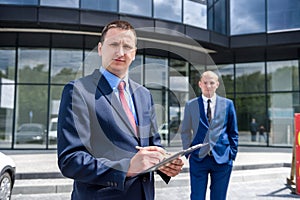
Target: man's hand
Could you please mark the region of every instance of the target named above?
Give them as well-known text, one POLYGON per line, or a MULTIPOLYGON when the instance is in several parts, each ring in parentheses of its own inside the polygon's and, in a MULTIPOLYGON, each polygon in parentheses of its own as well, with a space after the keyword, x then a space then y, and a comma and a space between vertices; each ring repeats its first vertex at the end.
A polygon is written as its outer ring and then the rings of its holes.
POLYGON ((150 146, 146 147, 137 147, 139 150, 132 158, 130 162, 130 165, 127 173, 127 177, 133 176, 157 164, 164 159, 164 156, 166 153, 164 149, 160 147, 156 146, 150 146))
POLYGON ((159 168, 159 172, 160 171, 167 175, 171 177, 173 177, 177 175, 181 172, 182 168, 182 167, 184 164, 183 160, 179 157, 175 159, 169 163, 166 164, 159 168))

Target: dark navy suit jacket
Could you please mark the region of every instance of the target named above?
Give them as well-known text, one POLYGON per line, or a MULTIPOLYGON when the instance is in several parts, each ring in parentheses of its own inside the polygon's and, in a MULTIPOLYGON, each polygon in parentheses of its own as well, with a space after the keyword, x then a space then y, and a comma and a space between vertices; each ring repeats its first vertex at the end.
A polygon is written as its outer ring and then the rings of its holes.
MULTIPOLYGON (((144 87, 130 80, 129 81, 130 89, 133 95, 138 121, 138 129, 139 139, 134 135, 134 131, 117 97, 104 77, 99 70, 95 70, 93 74, 75 81, 68 83, 63 90, 59 113, 58 124, 58 165, 63 175, 70 178, 74 179, 72 199, 107 199, 112 200, 141 199, 151 200, 154 199, 154 178, 153 173, 149 173, 131 178, 126 177, 131 159, 137 151, 134 146, 144 146, 155 145, 160 146, 160 139, 157 130, 156 118, 153 106, 152 98, 150 92, 144 87)), ((167 183, 170 178, 164 174, 158 172, 167 183)))
POLYGON ((203 100, 202 96, 190 100, 186 104, 184 114, 184 118, 182 124, 181 131, 181 135, 183 147, 185 149, 193 145, 206 142, 204 141, 207 134, 209 139, 206 141, 210 144, 197 150, 190 154, 197 160, 201 161, 209 151, 211 151, 217 163, 222 164, 226 163, 231 164, 236 157, 238 145, 238 131, 236 114, 233 102, 229 99, 217 96, 216 101, 216 105, 214 115, 214 117, 209 125, 205 112, 204 107, 203 100))

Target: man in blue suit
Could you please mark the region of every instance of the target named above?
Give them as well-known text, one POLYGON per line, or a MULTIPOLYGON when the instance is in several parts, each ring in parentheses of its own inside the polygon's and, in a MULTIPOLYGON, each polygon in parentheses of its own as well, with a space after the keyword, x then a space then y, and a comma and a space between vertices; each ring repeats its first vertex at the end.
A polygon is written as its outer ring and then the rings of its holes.
MULTIPOLYGON (((90 75, 68 83, 64 88, 61 101, 58 120, 58 166, 64 176, 74 179, 73 189, 71 198, 75 200, 97 199, 102 200, 106 199, 113 200, 154 200, 154 177, 153 172, 147 173, 140 173, 164 159, 165 151, 160 145, 160 139, 157 130, 156 118, 153 106, 153 102, 150 92, 144 87, 129 79, 128 74, 129 67, 136 54, 136 34, 132 26, 126 21, 114 21, 104 27, 98 49, 98 53, 102 58, 102 66, 90 75)), ((181 171, 183 161, 179 157, 167 165, 160 168, 157 173, 167 182, 181 171)))
POLYGON ((228 186, 232 169, 233 161, 236 157, 238 145, 238 133, 237 120, 234 106, 232 101, 226 98, 217 95, 216 91, 219 86, 218 76, 212 71, 207 71, 202 74, 197 86, 201 87, 202 95, 187 102, 185 107, 184 116, 181 129, 181 135, 183 147, 185 149, 191 146, 201 143, 207 143, 209 144, 193 152, 188 156, 189 160, 190 170, 191 196, 191 200, 204 200, 206 197, 206 192, 209 173, 211 182, 210 187, 210 200, 225 200, 228 186))

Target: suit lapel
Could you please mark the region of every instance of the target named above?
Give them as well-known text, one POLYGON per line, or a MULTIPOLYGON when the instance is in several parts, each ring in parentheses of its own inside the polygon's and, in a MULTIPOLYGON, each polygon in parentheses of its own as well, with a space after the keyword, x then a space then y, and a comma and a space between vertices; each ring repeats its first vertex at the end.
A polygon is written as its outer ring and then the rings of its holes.
POLYGON ((113 91, 106 79, 100 72, 99 70, 95 70, 93 74, 94 80, 96 84, 98 89, 100 92, 105 98, 109 103, 111 106, 113 111, 120 117, 115 119, 119 119, 120 118, 123 123, 124 123, 131 133, 135 136, 133 128, 130 123, 128 118, 118 98, 113 91))

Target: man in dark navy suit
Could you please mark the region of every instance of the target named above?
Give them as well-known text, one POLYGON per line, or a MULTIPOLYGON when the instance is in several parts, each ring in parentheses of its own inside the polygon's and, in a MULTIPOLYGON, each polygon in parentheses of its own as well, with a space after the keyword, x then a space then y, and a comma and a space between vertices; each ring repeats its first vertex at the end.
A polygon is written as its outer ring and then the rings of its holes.
MULTIPOLYGON (((61 171, 64 176, 74 179, 72 199, 90 200, 94 199, 125 200, 154 200, 154 177, 153 172, 147 173, 142 172, 163 160, 166 152, 160 145, 160 139, 157 129, 156 118, 150 91, 128 78, 128 69, 135 56, 137 39, 135 31, 129 23, 124 21, 114 21, 104 27, 98 49, 98 53, 102 58, 102 66, 90 75, 68 83, 63 90, 58 119, 58 164, 61 171)), ((183 164, 182 159, 178 158, 158 169, 157 173, 167 182, 181 171, 183 164)))
POLYGON ((238 143, 238 133, 237 120, 234 106, 232 101, 226 98, 217 95, 216 91, 219 86, 218 76, 212 71, 207 71, 202 74, 198 84, 202 91, 202 95, 187 102, 185 107, 184 118, 182 123, 181 136, 184 150, 190 146, 202 143, 207 143, 209 144, 193 152, 189 155, 191 190, 191 200, 204 200, 206 197, 206 191, 209 173, 211 182, 210 187, 210 200, 225 200, 228 186, 232 169, 233 160, 236 158, 238 143))

